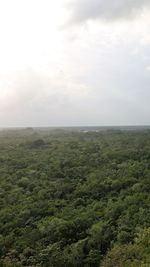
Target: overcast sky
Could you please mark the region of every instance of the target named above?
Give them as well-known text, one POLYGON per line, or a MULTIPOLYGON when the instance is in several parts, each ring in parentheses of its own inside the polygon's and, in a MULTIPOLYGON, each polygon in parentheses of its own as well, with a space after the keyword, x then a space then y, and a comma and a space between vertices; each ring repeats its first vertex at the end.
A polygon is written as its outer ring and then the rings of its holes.
POLYGON ((0 1, 0 127, 17 126, 66 126, 89 125, 150 125, 150 0, 54 0, 8 0, 0 1))

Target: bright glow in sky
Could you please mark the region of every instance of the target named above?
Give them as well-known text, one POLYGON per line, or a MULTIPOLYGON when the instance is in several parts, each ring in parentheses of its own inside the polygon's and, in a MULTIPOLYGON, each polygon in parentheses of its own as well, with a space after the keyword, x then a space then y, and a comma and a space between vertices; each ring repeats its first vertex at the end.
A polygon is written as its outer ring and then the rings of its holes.
POLYGON ((149 0, 105 0, 105 2, 101 0, 57 0, 53 1, 47 0, 6 0, 0 2, 0 127, 15 126, 96 125, 121 125, 150 124, 150 107, 149 103, 150 95, 150 5, 149 0))
POLYGON ((5 71, 12 70, 26 66, 36 66, 45 63, 48 54, 50 60, 55 60, 58 54, 61 50, 60 44, 61 40, 61 34, 58 33, 58 28, 65 17, 65 13, 62 8, 60 2, 56 1, 54 2, 46 0, 42 1, 36 0, 18 0, 10 1, 12 0, 0 1, 0 35, 1 39, 0 46, 0 69, 5 71))

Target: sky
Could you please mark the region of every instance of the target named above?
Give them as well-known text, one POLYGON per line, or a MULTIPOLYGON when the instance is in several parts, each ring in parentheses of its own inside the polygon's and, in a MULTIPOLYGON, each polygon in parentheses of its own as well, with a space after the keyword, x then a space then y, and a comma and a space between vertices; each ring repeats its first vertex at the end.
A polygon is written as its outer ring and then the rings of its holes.
POLYGON ((144 0, 31 0, 0 0, 0 127, 57 126, 91 126, 98 125, 102 126, 111 125, 150 125, 150 0, 144 0))

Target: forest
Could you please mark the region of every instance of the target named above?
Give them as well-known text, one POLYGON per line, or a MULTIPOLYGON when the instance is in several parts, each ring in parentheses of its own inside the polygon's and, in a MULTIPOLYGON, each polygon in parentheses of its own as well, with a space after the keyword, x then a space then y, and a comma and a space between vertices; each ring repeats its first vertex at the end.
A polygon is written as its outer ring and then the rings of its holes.
POLYGON ((150 267, 150 129, 139 128, 135 129, 113 128, 104 129, 86 128, 26 128, 22 129, 0 129, 0 267, 21 267, 25 266, 36 267, 150 267))

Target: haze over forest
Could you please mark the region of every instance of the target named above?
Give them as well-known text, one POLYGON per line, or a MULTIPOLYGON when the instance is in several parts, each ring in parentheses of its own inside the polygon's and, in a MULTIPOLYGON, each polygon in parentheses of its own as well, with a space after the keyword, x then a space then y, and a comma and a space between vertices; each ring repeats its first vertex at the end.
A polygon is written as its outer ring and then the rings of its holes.
POLYGON ((150 1, 146 0, 78 0, 57 0, 53 1, 45 0, 6 0, 0 2, 0 122, 1 127, 41 126, 112 125, 149 125, 150 109, 149 101, 150 95, 150 1))

